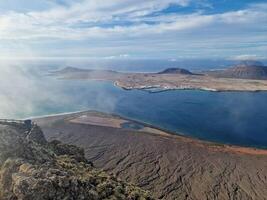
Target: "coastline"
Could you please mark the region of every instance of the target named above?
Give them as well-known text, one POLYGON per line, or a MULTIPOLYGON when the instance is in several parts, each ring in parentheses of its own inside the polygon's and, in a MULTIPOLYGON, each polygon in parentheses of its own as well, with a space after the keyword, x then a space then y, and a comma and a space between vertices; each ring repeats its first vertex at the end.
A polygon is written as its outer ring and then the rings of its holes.
POLYGON ((124 73, 115 71, 105 70, 86 70, 77 68, 73 68, 69 72, 67 67, 66 69, 59 70, 51 74, 61 79, 70 80, 88 80, 109 81, 113 82, 114 86, 121 88, 125 90, 130 90, 134 89, 143 90, 154 88, 162 92, 170 90, 199 90, 215 92, 252 92, 267 91, 267 80, 263 79, 258 79, 218 77, 212 76, 208 74, 194 74, 170 73, 134 73, 130 72, 124 73))
POLYGON ((79 114, 72 114, 40 119, 36 121, 43 131, 48 141, 58 140, 67 144, 79 146, 84 149, 86 158, 93 163, 96 168, 100 168, 109 173, 114 174, 123 180, 134 183, 144 189, 150 190, 154 195, 156 199, 163 199, 170 200, 175 199, 182 194, 187 194, 193 197, 189 199, 210 199, 209 192, 215 192, 220 193, 220 197, 228 197, 228 191, 232 191, 232 186, 240 188, 246 188, 246 193, 253 197, 254 192, 264 197, 267 195, 265 178, 267 171, 267 150, 231 146, 202 141, 182 136, 158 132, 152 132, 146 128, 137 129, 132 126, 122 126, 121 122, 126 122, 116 115, 107 114, 94 111, 90 111, 79 114), (222 187, 217 188, 218 182, 223 184, 226 188, 222 187), (181 185, 189 186, 190 190, 186 187, 181 187, 181 185), (246 186, 253 185, 253 188, 246 186), (246 177, 241 180, 240 177, 246 177))
POLYGON ((51 114, 46 115, 30 116, 29 117, 20 119, 21 120, 25 120, 29 119, 32 120, 44 118, 50 117, 63 116, 75 114, 78 114, 89 111, 87 110, 79 110, 81 111, 66 112, 51 114))
POLYGON ((144 134, 148 134, 157 135, 161 137, 165 137, 173 139, 178 139, 185 141, 185 142, 194 143, 194 145, 205 146, 203 147, 211 148, 214 150, 224 151, 228 152, 228 151, 236 153, 240 153, 258 155, 267 155, 267 147, 248 146, 225 143, 216 142, 214 141, 210 141, 194 137, 180 133, 171 131, 139 120, 127 117, 113 113, 109 112, 103 112, 95 110, 86 110, 82 111, 70 112, 54 114, 41 116, 28 118, 27 119, 35 120, 39 120, 49 118, 60 117, 65 120, 66 119, 71 119, 75 118, 84 114, 97 114, 104 115, 104 116, 117 118, 139 124, 145 127, 151 128, 159 131, 165 134, 151 133, 153 132, 140 131, 144 134))
POLYGON ((222 93, 224 92, 229 93, 233 92, 250 93, 267 93, 267 89, 257 89, 253 90, 245 89, 242 90, 238 89, 219 89, 204 87, 173 87, 171 88, 159 87, 151 85, 142 87, 127 87, 122 85, 116 80, 110 80, 102 78, 95 78, 89 79, 83 78, 79 79, 75 78, 68 78, 64 77, 62 78, 57 78, 57 80, 75 80, 88 81, 105 82, 110 83, 114 86, 118 88, 122 89, 126 91, 137 90, 144 91, 150 93, 158 93, 172 91, 187 91, 185 90, 192 91, 198 91, 209 92, 222 93), (156 89, 159 91, 149 91, 149 89, 156 89))
POLYGON ((174 87, 166 88, 159 86, 160 87, 153 86, 135 87, 127 87, 122 85, 117 81, 113 81, 113 85, 124 90, 129 90, 127 91, 134 90, 139 90, 151 93, 158 93, 178 90, 176 91, 183 90, 194 90, 198 91, 215 92, 249 92, 254 93, 263 92, 267 92, 267 90, 257 90, 259 89, 251 90, 245 90, 231 89, 233 90, 227 89, 218 89, 203 87, 174 87), (149 89, 155 89, 159 91, 149 91, 149 89))

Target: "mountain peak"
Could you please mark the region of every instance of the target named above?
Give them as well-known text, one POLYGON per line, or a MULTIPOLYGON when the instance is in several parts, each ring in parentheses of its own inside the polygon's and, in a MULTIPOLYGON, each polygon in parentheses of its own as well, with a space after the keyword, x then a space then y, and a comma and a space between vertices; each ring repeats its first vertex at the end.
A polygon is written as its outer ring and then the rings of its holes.
POLYGON ((236 66, 264 66, 263 63, 259 62, 261 61, 251 60, 242 60, 244 61, 240 61, 236 66))
POLYGON ((168 68, 158 73, 159 74, 180 74, 187 75, 191 75, 194 74, 189 71, 189 70, 181 68, 168 68))

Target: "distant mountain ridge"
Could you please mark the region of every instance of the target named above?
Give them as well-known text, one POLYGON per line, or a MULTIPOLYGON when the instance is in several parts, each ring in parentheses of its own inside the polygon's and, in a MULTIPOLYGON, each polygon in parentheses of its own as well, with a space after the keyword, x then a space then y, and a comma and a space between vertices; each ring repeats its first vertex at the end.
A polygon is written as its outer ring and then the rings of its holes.
POLYGON ((243 61, 239 63, 238 64, 226 69, 222 70, 211 71, 207 72, 207 74, 215 77, 222 78, 228 78, 247 79, 266 80, 267 80, 267 67, 262 64, 261 62, 255 61, 243 61))
POLYGON ((73 67, 68 66, 68 67, 63 68, 53 72, 54 73, 58 74, 59 72, 59 74, 74 73, 97 73, 106 72, 113 73, 117 73, 117 72, 113 70, 103 69, 85 69, 81 68, 73 67))
MULTIPOLYGON (((235 65, 225 69, 219 70, 215 70, 203 71, 200 73, 194 73, 186 69, 180 68, 168 68, 157 73, 155 73, 160 75, 162 74, 171 75, 169 74, 178 75, 206 75, 211 76, 215 78, 225 78, 240 79, 263 80, 267 80, 267 66, 264 66, 261 62, 248 60, 246 61, 242 61, 235 65)), ((52 75, 62 75, 66 77, 89 79, 87 78, 106 79, 116 79, 123 75, 128 75, 132 73, 119 72, 112 70, 108 70, 88 69, 84 69, 72 67, 65 67, 65 68, 52 72, 52 75)), ((149 73, 145 74, 148 75, 149 73)))
POLYGON ((58 70, 58 72, 65 73, 70 73, 80 71, 78 72, 84 71, 88 71, 85 69, 78 68, 67 66, 69 67, 66 67, 62 69, 58 70))

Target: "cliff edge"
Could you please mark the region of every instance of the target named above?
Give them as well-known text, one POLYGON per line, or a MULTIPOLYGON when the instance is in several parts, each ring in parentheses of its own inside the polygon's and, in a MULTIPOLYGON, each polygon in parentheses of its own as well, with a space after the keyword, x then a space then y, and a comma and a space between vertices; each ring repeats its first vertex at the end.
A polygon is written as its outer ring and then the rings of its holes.
POLYGON ((63 144, 58 141, 47 142, 42 131, 37 125, 18 121, 0 121, 0 200, 46 200, 50 199, 87 200, 110 199, 147 200, 152 199, 149 193, 131 184, 127 184, 108 174, 93 167, 93 164, 85 159, 83 149, 70 145, 63 144))

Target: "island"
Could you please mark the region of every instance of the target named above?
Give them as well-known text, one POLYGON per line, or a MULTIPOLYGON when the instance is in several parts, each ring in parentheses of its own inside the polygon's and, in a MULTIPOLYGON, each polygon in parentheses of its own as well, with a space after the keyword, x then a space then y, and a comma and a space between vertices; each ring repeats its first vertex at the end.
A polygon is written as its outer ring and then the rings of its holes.
POLYGON ((52 75, 62 79, 87 80, 96 80, 111 81, 117 86, 127 90, 137 89, 146 90, 152 92, 164 91, 168 90, 189 89, 213 91, 267 91, 267 67, 259 63, 249 62, 243 62, 239 64, 223 70, 213 70, 197 72, 191 72, 188 70, 180 68, 169 68, 157 73, 126 73, 109 70, 80 69, 73 67, 67 67, 57 71, 51 72, 52 75))

